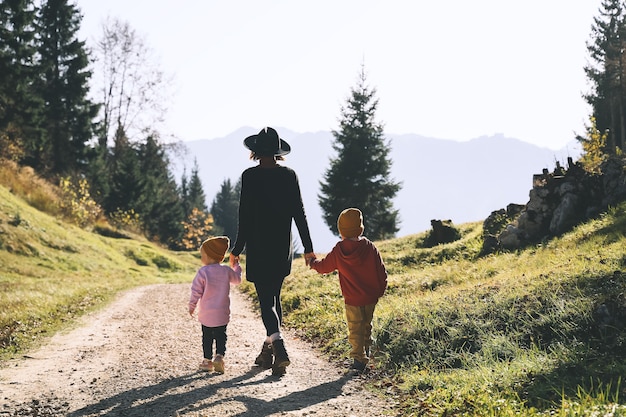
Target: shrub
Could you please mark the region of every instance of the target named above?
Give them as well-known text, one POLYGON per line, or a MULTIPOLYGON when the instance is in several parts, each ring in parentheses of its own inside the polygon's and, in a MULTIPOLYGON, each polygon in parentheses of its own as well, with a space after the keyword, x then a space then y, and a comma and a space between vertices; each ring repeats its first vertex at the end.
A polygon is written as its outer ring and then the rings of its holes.
POLYGON ((210 235, 213 230, 214 220, 212 215, 194 207, 186 222, 183 222, 184 232, 180 249, 185 250, 194 250, 200 247, 204 239, 206 239, 210 235))
POLYGON ((132 232, 137 234, 141 234, 142 227, 142 223, 139 214, 132 209, 128 210, 123 210, 119 209, 109 215, 109 221, 115 228, 132 232))
POLYGON ((82 178, 77 180, 73 180, 68 177, 65 177, 60 180, 61 197, 60 205, 63 215, 72 222, 82 227, 89 225, 94 224, 98 218, 102 215, 102 209, 91 197, 89 190, 89 185, 86 179, 82 178))

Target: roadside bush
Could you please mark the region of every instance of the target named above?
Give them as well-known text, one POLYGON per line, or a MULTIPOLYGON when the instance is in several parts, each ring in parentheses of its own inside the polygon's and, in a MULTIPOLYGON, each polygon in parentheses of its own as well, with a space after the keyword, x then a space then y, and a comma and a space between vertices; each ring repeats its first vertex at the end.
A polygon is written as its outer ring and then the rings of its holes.
POLYGON ((102 209, 91 197, 87 180, 82 178, 77 180, 73 180, 69 177, 65 177, 60 180, 61 199, 60 206, 63 216, 68 220, 82 227, 89 225, 93 225, 102 214, 102 209))

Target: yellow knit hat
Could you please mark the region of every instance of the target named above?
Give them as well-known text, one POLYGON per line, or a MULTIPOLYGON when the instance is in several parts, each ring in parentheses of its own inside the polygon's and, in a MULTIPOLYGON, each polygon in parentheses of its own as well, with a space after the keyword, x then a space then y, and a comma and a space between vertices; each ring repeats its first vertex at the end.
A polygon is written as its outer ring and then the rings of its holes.
POLYGON ((207 256, 221 264, 223 260, 230 244, 230 239, 226 236, 219 236, 217 237, 213 237, 206 240, 202 243, 201 250, 205 252, 207 256))
POLYGON ((362 214, 360 210, 356 208, 349 208, 344 210, 343 210, 339 216, 337 225, 340 233, 344 238, 352 238, 360 236, 364 232, 363 219, 362 214))

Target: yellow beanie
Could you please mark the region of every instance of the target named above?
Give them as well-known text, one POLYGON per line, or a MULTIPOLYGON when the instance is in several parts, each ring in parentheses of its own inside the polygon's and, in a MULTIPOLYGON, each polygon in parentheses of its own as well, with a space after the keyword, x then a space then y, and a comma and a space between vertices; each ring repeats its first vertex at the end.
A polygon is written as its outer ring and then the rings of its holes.
POLYGON ((205 252, 207 256, 216 261, 220 263, 222 262, 224 258, 230 244, 230 239, 226 236, 220 236, 216 237, 213 237, 206 240, 202 243, 201 250, 205 252))
POLYGON ((344 210, 343 210, 339 216, 337 225, 340 233, 344 238, 352 238, 360 236, 364 232, 363 219, 362 214, 360 210, 356 208, 349 208, 344 210))

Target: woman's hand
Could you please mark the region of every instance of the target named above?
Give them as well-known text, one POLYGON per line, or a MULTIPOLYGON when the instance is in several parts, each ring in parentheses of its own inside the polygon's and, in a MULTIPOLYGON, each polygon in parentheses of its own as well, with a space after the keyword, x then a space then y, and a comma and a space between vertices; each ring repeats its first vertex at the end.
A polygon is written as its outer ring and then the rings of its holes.
POLYGON ((304 255, 305 265, 308 266, 310 265, 311 260, 316 259, 316 257, 314 253, 312 252, 308 253, 305 253, 304 255))
POLYGON ((236 256, 231 253, 229 257, 229 263, 231 268, 232 268, 239 263, 239 256, 236 256))

